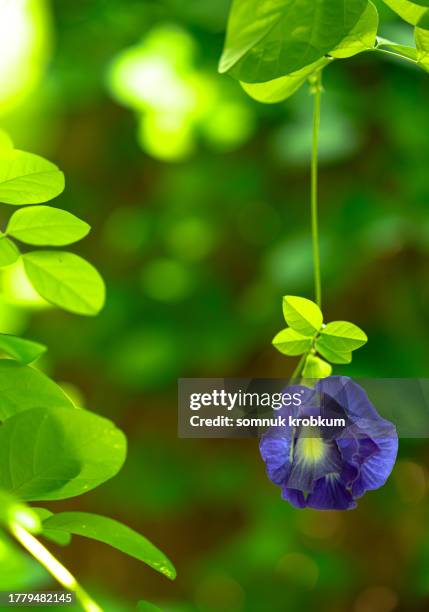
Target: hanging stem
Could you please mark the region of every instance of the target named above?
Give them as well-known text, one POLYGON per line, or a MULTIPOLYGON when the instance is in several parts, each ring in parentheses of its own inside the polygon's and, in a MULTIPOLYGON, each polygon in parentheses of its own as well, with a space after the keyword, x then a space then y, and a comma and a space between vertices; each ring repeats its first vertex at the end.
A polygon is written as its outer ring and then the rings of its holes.
POLYGON ((314 278, 315 300, 319 307, 321 307, 322 296, 321 293, 321 277, 320 254, 319 240, 318 217, 318 156, 319 140, 320 118, 322 85, 321 80, 321 71, 311 77, 310 82, 311 92, 314 97, 313 122, 312 139, 311 172, 311 224, 312 238, 313 258, 314 278))
POLYGON ((303 354, 298 363, 290 378, 290 380, 292 383, 299 379, 305 366, 306 358, 307 360, 308 353, 304 353, 306 354, 303 354))
POLYGON ((40 564, 44 566, 47 570, 64 588, 73 593, 85 612, 102 612, 102 610, 78 583, 72 574, 29 532, 18 524, 14 522, 8 526, 12 534, 19 542, 40 564))
MULTIPOLYGON (((321 307, 322 298, 321 285, 321 272, 318 219, 318 157, 321 105, 322 82, 321 81, 321 70, 309 78, 310 87, 310 91, 314 98, 313 118, 312 141, 311 168, 311 225, 314 275, 314 286, 315 300, 318 306, 321 307)), ((300 379, 306 364, 307 358, 313 349, 309 349, 300 359, 291 377, 292 381, 300 379)))

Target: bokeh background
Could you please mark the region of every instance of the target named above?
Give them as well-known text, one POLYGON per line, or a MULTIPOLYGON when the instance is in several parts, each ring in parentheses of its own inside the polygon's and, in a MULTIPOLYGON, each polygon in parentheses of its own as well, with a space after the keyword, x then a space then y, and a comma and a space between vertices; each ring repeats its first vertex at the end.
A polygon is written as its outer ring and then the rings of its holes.
MULTIPOLYGON (((217 75, 229 0, 13 0, 7 21, 0 21, 0 126, 10 132, 17 147, 47 156, 65 170, 68 188, 55 204, 87 219, 94 229, 77 251, 91 259, 103 273, 108 287, 107 307, 97 319, 85 319, 44 307, 28 292, 19 270, 8 269, 1 279, 0 331, 22 334, 48 344, 49 354, 39 365, 79 397, 82 404, 115 420, 129 436, 129 459, 122 473, 110 483, 78 500, 50 504, 51 510, 76 509, 109 514, 141 531, 169 554, 179 570, 174 583, 103 545, 75 537, 70 548, 54 550, 109 611, 133 610, 138 599, 150 600, 169 612, 295 612, 301 609, 336 612, 422 611, 429 609, 429 443, 424 440, 401 440, 398 462, 386 486, 362 499, 357 510, 345 513, 293 509, 280 499, 279 490, 267 480, 255 440, 178 440, 176 396, 177 377, 286 377, 296 364, 271 348, 271 339, 282 326, 281 297, 286 293, 312 297, 311 249, 309 239, 309 159, 311 99, 305 88, 289 101, 275 106, 262 106, 248 99, 234 81, 217 75)), ((429 376, 429 76, 409 66, 369 53, 345 62, 337 62, 325 71, 321 139, 321 214, 324 308, 328 319, 342 318, 354 321, 367 331, 370 341, 343 373, 371 377, 429 376)), ((0 589, 53 588, 45 573, 5 541, 0 543, 0 589)), ((379 2, 384 37, 410 41, 411 30, 379 2)), ((2 205, 0 215, 3 224, 13 210, 2 205)))

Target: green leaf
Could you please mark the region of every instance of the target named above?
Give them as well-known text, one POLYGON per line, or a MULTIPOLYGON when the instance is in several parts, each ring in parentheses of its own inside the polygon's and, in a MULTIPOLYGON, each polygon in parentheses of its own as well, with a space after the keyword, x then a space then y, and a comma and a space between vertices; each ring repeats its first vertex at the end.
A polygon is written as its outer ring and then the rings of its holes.
POLYGON ((103 280, 95 268, 84 259, 72 253, 51 251, 36 251, 23 255, 23 259, 25 270, 31 283, 37 292, 45 299, 53 304, 71 312, 84 315, 96 315, 102 308, 105 301, 105 288, 103 280))
POLYGON ((378 38, 376 49, 385 49, 396 55, 401 58, 411 60, 417 63, 418 59, 418 50, 414 47, 403 45, 398 44, 382 38, 378 38))
POLYGON ((419 6, 420 3, 412 2, 408 0, 383 0, 387 5, 403 19, 407 22, 413 25, 418 25, 426 29, 429 27, 429 12, 425 5, 419 6))
POLYGON ((0 129, 0 157, 3 155, 9 155, 13 149, 14 147, 12 140, 8 134, 4 131, 0 129))
POLYGON ((36 155, 18 150, 3 151, 0 157, 0 202, 15 205, 21 205, 36 204, 48 201, 57 196, 64 190, 64 175, 56 165, 36 155))
POLYGON ((417 50, 417 61, 425 70, 429 71, 429 30, 424 29, 416 27, 415 30, 415 38, 417 50))
POLYGON ((283 296, 283 313, 286 321, 290 327, 300 334, 311 337, 320 330, 323 322, 323 316, 319 307, 312 301, 301 297, 293 296, 283 296))
POLYGON ((22 364, 26 365, 33 362, 46 352, 47 348, 42 344, 15 336, 4 334, 0 334, 0 351, 4 352, 22 364))
POLYGON ((0 423, 20 412, 39 407, 55 407, 69 409, 75 409, 74 405, 60 387, 39 371, 31 367, 19 364, 9 359, 1 359, 0 364, 0 423))
POLYGON ((339 353, 347 353, 357 349, 364 345, 368 339, 365 333, 357 326, 351 323, 344 321, 336 321, 327 324, 321 331, 316 343, 316 348, 321 352, 321 347, 339 353))
POLYGON ((372 2, 368 2, 368 5, 355 26, 345 37, 337 47, 330 51, 329 55, 335 58, 348 58, 374 47, 376 42, 379 21, 377 9, 372 2))
POLYGON ((237 79, 249 83, 265 82, 297 71, 313 63, 327 54, 339 44, 355 26, 367 6, 367 0, 279 0, 233 0, 228 24, 225 47, 220 63, 219 69, 221 73, 228 72, 237 79))
POLYGON ((14 263, 19 259, 20 253, 17 247, 10 239, 3 235, 0 235, 0 267, 8 266, 14 263))
POLYGON ((311 355, 309 355, 306 360, 306 363, 303 372, 303 377, 306 378, 315 379, 324 378, 330 376, 332 372, 332 368, 331 365, 318 357, 311 355))
POLYGON ((287 76, 282 77, 269 81, 261 83, 250 83, 240 82, 241 86, 248 95, 259 102, 270 104, 278 103, 292 96, 307 80, 312 74, 326 66, 333 61, 331 58, 325 57, 296 72, 292 73, 287 76))
POLYGON ((352 359, 352 355, 351 351, 347 352, 343 352, 336 350, 334 350, 328 346, 324 346, 323 339, 316 339, 316 349, 325 359, 331 363, 336 364, 347 364, 351 363, 352 359))
POLYGON ((126 440, 124 434, 110 421, 85 410, 52 407, 50 408, 37 408, 21 412, 10 418, 0 427, 0 487, 27 501, 56 500, 77 496, 93 489, 116 475, 123 465, 126 454, 126 440))
POLYGON ((47 206, 32 206, 34 207, 20 209, 15 212, 10 219, 6 231, 7 234, 19 240, 24 243, 39 246, 64 246, 79 241, 88 234, 90 230, 90 226, 86 223, 67 211, 47 206))
POLYGON ((41 534, 42 536, 58 545, 63 546, 67 546, 71 543, 72 539, 72 535, 66 532, 51 530, 43 527, 43 522, 55 514, 49 510, 44 508, 32 507, 32 509, 37 515, 42 522, 41 527, 41 534))
POLYGON ((64 512, 53 516, 44 521, 44 527, 53 530, 64 531, 74 535, 78 535, 99 541, 111 546, 130 556, 143 562, 171 579, 176 578, 176 572, 174 567, 167 557, 147 539, 130 528, 113 519, 99 515, 82 512, 64 512))
POLYGON ((291 328, 286 328, 278 333, 275 337, 272 342, 275 348, 284 355, 293 356, 301 355, 311 347, 312 342, 312 338, 307 337, 300 334, 291 328))

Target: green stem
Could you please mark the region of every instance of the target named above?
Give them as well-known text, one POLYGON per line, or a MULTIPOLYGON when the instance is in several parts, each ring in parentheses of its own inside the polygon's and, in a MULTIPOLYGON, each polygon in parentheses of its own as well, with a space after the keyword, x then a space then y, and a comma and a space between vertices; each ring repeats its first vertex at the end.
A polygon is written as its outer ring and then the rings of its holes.
POLYGON ((291 376, 290 380, 292 383, 296 380, 300 378, 303 370, 305 366, 305 362, 307 358, 308 354, 308 352, 302 355, 294 371, 291 376))
POLYGON ((85 612, 102 612, 102 608, 99 607, 79 584, 71 573, 30 533, 18 524, 14 522, 9 525, 10 532, 18 541, 41 565, 45 567, 50 574, 66 589, 75 594, 77 600, 80 604, 85 612))
MULTIPOLYGON (((318 156, 321 108, 321 95, 322 91, 321 70, 309 79, 311 93, 314 97, 311 164, 311 225, 312 241, 315 301, 320 308, 322 301, 320 252, 319 239, 318 214, 318 156)), ((300 359, 291 377, 291 382, 300 379, 308 356, 311 351, 307 351, 300 359)))
POLYGON ((312 77, 310 82, 311 88, 311 92, 314 97, 312 140, 311 171, 311 223, 312 239, 313 257, 314 279, 315 300, 319 307, 321 307, 322 298, 321 287, 321 273, 318 220, 318 158, 319 138, 320 122, 322 85, 321 80, 321 70, 312 77))
POLYGON ((418 66, 418 61, 397 52, 386 49, 380 48, 381 47, 376 47, 372 49, 371 50, 371 51, 395 57, 399 59, 412 64, 416 66, 418 66))

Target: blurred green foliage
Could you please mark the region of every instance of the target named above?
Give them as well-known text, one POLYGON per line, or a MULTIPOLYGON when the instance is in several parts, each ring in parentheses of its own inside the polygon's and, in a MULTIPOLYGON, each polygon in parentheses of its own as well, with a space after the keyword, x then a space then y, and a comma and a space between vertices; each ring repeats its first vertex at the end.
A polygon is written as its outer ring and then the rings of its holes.
MULTIPOLYGON (((116 420, 130 438, 130 456, 120 479, 81 499, 79 509, 109 513, 145 533, 170 556, 178 569, 177 583, 171 584, 116 552, 81 541, 57 553, 111 611, 134 609, 137 599, 152 601, 169 612, 260 611, 380 612, 426 610, 429 602, 428 447, 426 441, 401 441, 399 461, 386 487, 363 498, 357 511, 342 514, 292 510, 266 479, 255 441, 178 440, 176 432, 176 380, 178 376, 288 376, 293 365, 269 346, 272 336, 283 324, 280 305, 283 294, 312 296, 311 250, 308 233, 308 173, 311 100, 305 88, 285 104, 267 107, 249 100, 236 84, 216 74, 228 7, 227 1, 111 0, 34 2, 47 12, 41 34, 50 58, 33 58, 12 73, 12 91, 29 68, 33 81, 14 102, 0 102, 1 126, 10 131, 17 146, 48 156, 64 169, 69 181, 60 206, 88 220, 95 230, 81 248, 103 273, 108 287, 107 307, 97 320, 86 321, 41 306, 16 277, 2 279, 7 291, 0 305, 0 332, 22 333, 51 347, 42 364, 56 379, 77 386, 84 405, 116 420), (114 76, 127 57, 141 57, 166 37, 176 50, 170 68, 191 48, 193 53, 182 72, 174 75, 180 88, 190 80, 205 103, 180 117, 188 139, 178 155, 175 139, 142 138, 141 121, 160 109, 157 91, 166 96, 164 88, 143 88, 145 97, 137 101, 121 94, 114 76)), ((322 106, 321 179, 322 260, 326 319, 347 318, 365 329, 370 340, 347 368, 348 375, 395 377, 428 376, 429 310, 429 186, 427 165, 429 157, 429 77, 397 61, 365 55, 327 68, 322 106)), ((8 573, 1 571, 0 588, 50 588, 52 583, 1 536, 0 557, 8 559, 8 573)), ((411 32, 379 1, 383 35, 406 42, 411 32)), ((75 509, 73 501, 50 504, 54 511, 75 509)), ((11 212, 2 206, 0 213, 4 224, 11 212)))

